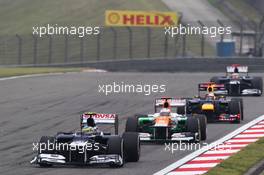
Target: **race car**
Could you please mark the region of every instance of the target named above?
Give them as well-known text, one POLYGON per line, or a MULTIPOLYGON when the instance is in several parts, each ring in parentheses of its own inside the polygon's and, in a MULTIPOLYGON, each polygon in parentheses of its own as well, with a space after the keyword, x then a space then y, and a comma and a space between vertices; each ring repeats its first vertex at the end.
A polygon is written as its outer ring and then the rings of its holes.
POLYGON ((202 83, 198 85, 198 91, 199 95, 193 98, 187 98, 186 113, 189 114, 202 114, 206 116, 208 121, 208 122, 225 121, 236 123, 240 123, 244 116, 243 111, 243 100, 240 98, 226 98, 228 97, 222 95, 225 91, 226 93, 225 85, 223 84, 215 84, 210 82, 208 83, 202 83), (205 94, 201 96, 201 92, 205 92, 205 94))
POLYGON ((226 89, 227 89, 227 95, 233 96, 248 95, 261 96, 263 91, 263 81, 262 77, 255 77, 249 76, 248 71, 248 66, 243 66, 236 64, 235 65, 229 66, 226 67, 226 76, 212 77, 210 81, 215 83, 218 84, 224 84, 226 89))
POLYGON ((186 104, 186 100, 178 98, 169 98, 165 97, 155 99, 155 114, 150 114, 136 115, 127 119, 125 131, 128 132, 139 132, 140 141, 147 142, 172 142, 177 141, 198 142, 202 140, 206 140, 206 127, 207 123, 206 118, 204 115, 195 114, 195 115, 178 114, 177 111, 183 112, 183 108, 186 104))
POLYGON ((53 165, 66 165, 70 164, 75 165, 83 165, 106 164, 112 167, 122 167, 125 162, 138 162, 140 155, 140 142, 138 133, 132 132, 126 132, 121 136, 117 135, 118 133, 118 116, 115 114, 103 114, 92 112, 87 112, 81 115, 80 120, 81 131, 77 132, 60 132, 53 136, 42 136, 38 144, 38 153, 31 162, 39 165, 42 167, 49 167, 53 165), (115 135, 111 135, 111 133, 103 132, 97 128, 102 124, 115 124, 115 135))

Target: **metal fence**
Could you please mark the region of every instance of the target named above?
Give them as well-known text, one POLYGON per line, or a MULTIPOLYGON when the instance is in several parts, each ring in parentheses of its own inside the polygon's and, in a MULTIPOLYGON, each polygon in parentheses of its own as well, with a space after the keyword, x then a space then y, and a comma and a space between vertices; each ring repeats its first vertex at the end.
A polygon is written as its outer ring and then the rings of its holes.
MULTIPOLYGON (((79 63, 107 60, 159 58, 197 57, 216 57, 216 42, 229 36, 220 36, 213 41, 209 38, 203 35, 179 35, 172 37, 164 34, 164 28, 138 28, 121 27, 117 28, 102 28, 99 35, 91 35, 81 38, 77 36, 64 35, 50 35, 41 37, 30 35, 0 36, 0 65, 29 65, 52 64, 79 63)), ((261 49, 263 49, 263 36, 264 24, 263 20, 255 29, 250 28, 248 24, 242 24, 238 30, 231 37, 236 40, 237 46, 237 54, 241 56, 261 56, 261 49), (247 33, 249 28, 252 33, 247 33), (249 50, 253 47, 253 51, 249 50)))

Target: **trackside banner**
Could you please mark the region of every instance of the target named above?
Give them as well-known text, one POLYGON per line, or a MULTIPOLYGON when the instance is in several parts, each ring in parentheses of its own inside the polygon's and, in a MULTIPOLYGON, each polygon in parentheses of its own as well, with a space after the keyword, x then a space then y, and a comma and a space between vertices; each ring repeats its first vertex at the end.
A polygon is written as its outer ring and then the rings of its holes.
POLYGON ((157 27, 174 26, 178 25, 179 20, 179 16, 177 13, 171 12, 156 12, 136 11, 126 11, 112 10, 108 10, 106 11, 105 12, 105 25, 108 26, 127 26, 148 27, 157 27))

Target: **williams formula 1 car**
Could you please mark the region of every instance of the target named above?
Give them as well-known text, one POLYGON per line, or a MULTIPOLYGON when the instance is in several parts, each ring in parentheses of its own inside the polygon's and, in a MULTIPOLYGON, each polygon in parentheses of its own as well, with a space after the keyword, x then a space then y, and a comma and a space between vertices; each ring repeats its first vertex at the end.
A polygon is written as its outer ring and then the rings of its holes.
POLYGON ((241 120, 243 120, 243 100, 240 98, 233 98, 229 99, 222 95, 226 90, 224 84, 204 83, 198 85, 198 87, 199 95, 196 97, 187 99, 186 112, 188 114, 202 114, 206 116, 208 121, 208 122, 223 121, 227 121, 236 123, 240 123, 241 120), (205 95, 201 95, 201 92, 206 92, 205 95))
POLYGON ((210 81, 215 83, 218 84, 224 84, 226 89, 227 89, 227 95, 235 96, 246 95, 251 95, 260 96, 262 95, 263 87, 263 82, 262 77, 253 77, 248 75, 248 68, 247 66, 234 65, 230 66, 227 66, 226 71, 226 76, 212 77, 210 81))
POLYGON ((140 152, 140 142, 138 133, 127 132, 123 133, 122 137, 118 135, 113 135, 98 130, 98 125, 103 124, 114 124, 116 134, 117 134, 118 122, 118 116, 115 114, 101 114, 92 112, 88 112, 81 115, 80 120, 81 132, 60 132, 53 136, 42 136, 38 144, 38 153, 36 157, 30 163, 35 163, 41 165, 39 166, 48 167, 57 164, 63 165, 70 164, 86 165, 101 164, 106 164, 111 166, 109 167, 119 167, 123 166, 124 162, 136 162, 139 160, 140 152))
POLYGON ((126 123, 126 132, 139 132, 140 140, 146 142, 168 142, 179 141, 198 142, 206 139, 206 127, 207 123, 205 115, 193 115, 191 114, 187 116, 184 112, 184 108, 186 104, 186 99, 166 98, 159 98, 155 100, 155 113, 146 115, 136 115, 133 117, 129 117, 126 123))

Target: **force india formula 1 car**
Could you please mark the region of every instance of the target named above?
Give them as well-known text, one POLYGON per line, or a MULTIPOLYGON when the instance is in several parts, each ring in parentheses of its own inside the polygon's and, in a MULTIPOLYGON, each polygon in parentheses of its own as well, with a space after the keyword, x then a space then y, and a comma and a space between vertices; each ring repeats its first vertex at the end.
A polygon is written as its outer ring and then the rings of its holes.
POLYGON ((97 125, 102 124, 115 124, 115 132, 117 135, 118 121, 118 116, 115 114, 100 114, 91 112, 93 113, 85 113, 80 117, 81 132, 68 132, 70 133, 62 132, 58 133, 52 137, 45 136, 41 137, 38 147, 38 154, 31 162, 39 165, 45 167, 51 166, 54 164, 63 164, 61 165, 70 164, 82 165, 105 164, 110 165, 110 167, 120 167, 126 162, 136 162, 139 160, 140 152, 140 142, 138 133, 126 132, 122 136, 116 135, 111 135, 111 133, 105 133, 98 130, 97 125))
POLYGON ((243 120, 243 102, 241 98, 233 98, 229 99, 224 96, 221 96, 222 92, 226 91, 225 86, 224 84, 204 83, 198 85, 199 96, 194 98, 187 99, 186 112, 188 114, 202 114, 206 116, 208 121, 208 122, 223 121, 227 121, 236 123, 240 123, 241 120, 243 120), (206 91, 206 93, 202 98, 201 94, 202 91, 206 91))
POLYGON ((226 89, 227 89, 227 95, 235 96, 246 95, 253 95, 260 96, 262 95, 263 87, 263 82, 262 77, 253 77, 248 75, 248 68, 247 66, 233 65, 231 66, 227 66, 226 71, 226 75, 224 76, 216 77, 212 77, 210 81, 215 83, 218 84, 224 84, 226 89), (244 74, 245 75, 240 75, 240 74, 244 74))
POLYGON ((128 118, 126 125, 126 132, 139 132, 140 137, 140 141, 153 142, 187 141, 192 142, 198 142, 206 139, 206 127, 207 123, 205 115, 192 115, 178 114, 177 111, 183 112, 182 111, 186 104, 186 99, 164 98, 160 98, 155 100, 155 113, 146 115, 136 115, 133 117, 128 118))

